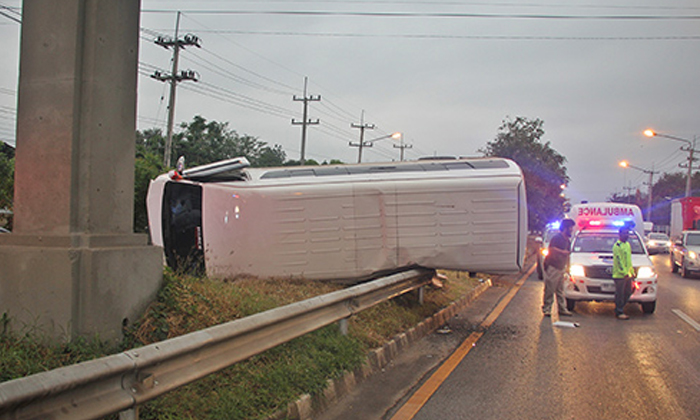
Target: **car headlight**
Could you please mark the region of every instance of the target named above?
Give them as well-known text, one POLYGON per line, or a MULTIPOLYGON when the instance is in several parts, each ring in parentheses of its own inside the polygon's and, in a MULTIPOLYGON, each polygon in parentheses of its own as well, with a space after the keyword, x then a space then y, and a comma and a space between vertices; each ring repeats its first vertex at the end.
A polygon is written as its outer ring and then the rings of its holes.
POLYGON ((688 256, 692 259, 696 259, 697 257, 697 253, 693 252, 694 251, 689 251, 688 256))
POLYGON ((541 248, 541 253, 542 257, 547 257, 548 253, 549 253, 548 248, 543 248, 542 250, 541 248))
POLYGON ((585 277, 585 271, 583 266, 581 265, 575 264, 570 267, 569 272, 571 276, 580 277, 585 277))
POLYGON ((653 267, 645 266, 643 266, 638 268, 637 274, 637 278, 642 279, 646 279, 653 278, 655 274, 653 267))

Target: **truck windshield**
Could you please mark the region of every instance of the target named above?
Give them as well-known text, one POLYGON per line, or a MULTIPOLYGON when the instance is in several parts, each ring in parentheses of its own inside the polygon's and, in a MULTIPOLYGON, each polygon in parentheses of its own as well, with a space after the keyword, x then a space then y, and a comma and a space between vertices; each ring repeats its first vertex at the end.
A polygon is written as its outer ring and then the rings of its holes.
MULTIPOLYGON (((618 233, 608 232, 585 232, 578 235, 575 240, 573 246, 573 252, 598 253, 612 253, 613 246, 619 238, 618 233)), ((631 250, 632 254, 646 254, 638 236, 634 234, 630 234, 628 241, 631 246, 631 250)))
POLYGON ((691 246, 699 246, 700 244, 700 234, 688 234, 686 240, 686 245, 691 246))

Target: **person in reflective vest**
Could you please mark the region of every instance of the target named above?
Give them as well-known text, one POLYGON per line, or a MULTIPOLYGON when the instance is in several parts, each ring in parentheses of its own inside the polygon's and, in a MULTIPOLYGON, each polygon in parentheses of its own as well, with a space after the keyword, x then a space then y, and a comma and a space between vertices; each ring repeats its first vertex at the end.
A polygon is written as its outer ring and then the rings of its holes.
POLYGON ((631 258, 631 247, 628 241, 629 237, 629 228, 623 226, 619 231, 619 240, 613 245, 613 271, 612 275, 615 285, 615 313, 617 318, 624 320, 629 319, 628 315, 624 314, 624 307, 628 301, 632 293, 632 280, 636 277, 631 258))

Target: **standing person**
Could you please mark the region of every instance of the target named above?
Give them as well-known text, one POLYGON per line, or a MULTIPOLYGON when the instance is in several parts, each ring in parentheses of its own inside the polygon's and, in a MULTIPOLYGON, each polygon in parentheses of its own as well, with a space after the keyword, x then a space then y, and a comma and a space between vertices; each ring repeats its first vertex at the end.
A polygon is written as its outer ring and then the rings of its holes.
POLYGON ((551 316, 551 311, 555 294, 556 296, 559 315, 568 316, 573 314, 566 309, 566 302, 563 292, 564 283, 569 260, 571 242, 570 241, 575 223, 570 219, 564 219, 561 223, 559 231, 551 240, 548 249, 548 254, 544 261, 544 281, 545 285, 543 303, 542 309, 544 316, 551 316))
POLYGON ((615 313, 617 318, 623 320, 629 319, 629 316, 624 313, 623 309, 632 293, 632 281, 635 277, 635 272, 632 265, 631 254, 631 247, 628 241, 629 237, 629 228, 624 227, 619 230, 619 240, 613 245, 613 278, 615 285, 615 313))

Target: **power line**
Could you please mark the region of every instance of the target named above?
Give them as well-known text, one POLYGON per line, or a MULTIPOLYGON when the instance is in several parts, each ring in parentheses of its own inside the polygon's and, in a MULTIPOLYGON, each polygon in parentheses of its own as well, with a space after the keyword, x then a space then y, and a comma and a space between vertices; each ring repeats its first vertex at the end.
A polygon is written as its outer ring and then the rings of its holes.
POLYGON ((211 85, 198 84, 200 85, 183 85, 182 89, 196 93, 236 105, 263 113, 275 116, 288 118, 289 114, 285 114, 279 110, 283 110, 275 106, 260 101, 241 99, 231 92, 214 87, 211 85))
POLYGON ((639 36, 536 36, 522 35, 518 36, 504 35, 459 35, 437 34, 384 34, 350 33, 310 32, 280 31, 256 31, 234 30, 218 30, 210 33, 222 34, 220 33, 243 35, 285 36, 318 37, 357 38, 393 38, 416 39, 445 39, 468 40, 496 40, 511 41, 515 40, 538 41, 695 41, 700 40, 700 35, 639 36))
MULTIPOLYGON (((200 60, 208 64, 201 66, 206 71, 210 71, 229 80, 249 86, 256 85, 259 90, 275 93, 280 93, 289 89, 296 90, 287 84, 270 78, 257 72, 243 67, 224 57, 205 48, 201 48, 202 53, 206 53, 224 64, 217 63, 213 60, 208 60, 198 53, 187 54, 197 59, 188 58, 193 62, 200 60), (230 68, 241 70, 262 81, 259 82, 233 74, 230 68)), ((321 114, 328 117, 322 126, 319 125, 318 131, 333 139, 346 143, 351 135, 348 124, 356 114, 347 110, 324 95, 324 100, 316 110, 321 114), (342 128, 334 124, 330 120, 339 121, 342 128)), ((230 90, 218 87, 205 88, 191 85, 183 88, 193 92, 260 112, 279 117, 292 111, 260 101, 245 97, 230 90)), ((293 74, 300 74, 287 67, 265 57, 235 42, 228 37, 222 35, 223 39, 239 48, 243 49, 293 74)), ((206 26, 184 13, 182 18, 196 23, 198 27, 192 31, 206 32, 200 28, 206 26)), ((158 37, 159 31, 149 28, 142 28, 143 33, 158 37)))
POLYGON ((21 18, 21 13, 16 11, 15 8, 0 4, 0 15, 1 15, 15 22, 16 23, 20 24, 22 23, 21 18))
MULTIPOLYGON (((577 15, 555 14, 504 14, 449 12, 409 12, 387 11, 345 11, 311 10, 296 11, 292 10, 239 10, 221 9, 217 10, 193 9, 183 11, 188 14, 211 15, 270 15, 293 16, 330 17, 360 17, 383 18, 448 18, 469 19, 550 20, 617 20, 640 21, 687 20, 700 20, 700 15, 577 15)), ((146 9, 141 12, 152 13, 173 12, 170 10, 162 10, 146 9)))
MULTIPOLYGON (((225 36, 221 35, 222 38, 231 44, 274 65, 289 72, 298 76, 302 76, 304 75, 293 70, 286 66, 260 54, 257 52, 244 46, 225 36)), ((296 91, 296 88, 272 79, 267 78, 253 71, 244 68, 222 57, 218 56, 223 60, 245 71, 255 75, 276 84, 278 84, 287 88, 291 91, 296 91)), ((189 16, 185 15, 185 18, 190 20, 205 28, 209 28, 209 27, 189 16)))
MULTIPOLYGON (((660 5, 632 5, 610 4, 575 4, 569 3, 543 2, 539 3, 533 2, 518 4, 511 2, 459 1, 455 0, 435 0, 413 1, 408 2, 404 0, 337 0, 333 3, 337 5, 344 4, 357 4, 365 6, 382 5, 400 5, 404 6, 409 5, 413 6, 417 5, 440 6, 478 6, 501 7, 538 8, 596 9, 640 10, 698 10, 700 7, 686 6, 660 5)), ((255 3, 307 4, 315 2, 306 0, 259 0, 255 3)), ((250 3, 250 0, 218 0, 227 3, 250 3)), ((150 3, 159 2, 170 3, 172 0, 151 0, 150 3)), ((317 1, 314 3, 325 3, 322 1, 317 1)))
POLYGON ((233 81, 247 86, 252 88, 269 92, 287 95, 292 92, 275 89, 235 75, 226 69, 194 53, 190 54, 198 59, 196 60, 189 58, 186 59, 195 63, 199 60, 200 61, 207 64, 207 70, 233 81))

